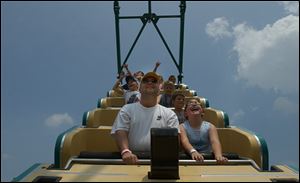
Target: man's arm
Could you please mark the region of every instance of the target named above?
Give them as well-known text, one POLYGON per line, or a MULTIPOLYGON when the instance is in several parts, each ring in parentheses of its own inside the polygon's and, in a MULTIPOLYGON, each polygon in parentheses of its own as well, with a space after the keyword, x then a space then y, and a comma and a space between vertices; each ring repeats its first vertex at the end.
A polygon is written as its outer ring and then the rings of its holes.
POLYGON ((112 89, 115 90, 117 90, 120 85, 120 79, 118 79, 114 85, 112 89))
POLYGON ((127 164, 137 164, 138 160, 137 156, 130 151, 129 147, 128 136, 128 132, 124 130, 117 130, 115 133, 115 135, 118 147, 119 147, 120 151, 123 161, 127 164))
POLYGON ((118 147, 119 147, 120 152, 121 152, 126 149, 129 149, 128 140, 128 132, 124 130, 120 130, 116 131, 115 135, 118 147))
POLYGON ((158 61, 157 60, 154 70, 153 68, 153 72, 156 72, 158 67, 159 67, 161 63, 158 61))
POLYGON ((118 78, 118 79, 114 85, 112 89, 115 90, 117 90, 120 86, 122 80, 125 76, 122 74, 120 74, 118 78))
POLYGON ((128 64, 124 64, 123 66, 127 71, 127 75, 133 76, 132 75, 132 74, 129 69, 128 66, 128 64))

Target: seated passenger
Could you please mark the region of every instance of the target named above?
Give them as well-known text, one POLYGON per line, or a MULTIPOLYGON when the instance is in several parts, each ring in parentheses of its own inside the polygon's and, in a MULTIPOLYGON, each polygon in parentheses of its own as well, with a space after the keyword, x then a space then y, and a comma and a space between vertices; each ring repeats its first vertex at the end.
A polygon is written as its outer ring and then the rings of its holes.
POLYGON ((136 164, 138 161, 138 157, 131 151, 150 151, 151 146, 150 139, 150 132, 151 128, 177 128, 179 133, 179 124, 176 115, 172 110, 157 104, 157 98, 159 95, 159 86, 161 81, 161 77, 157 73, 153 72, 148 72, 142 79, 140 87, 141 97, 139 102, 132 104, 124 105, 120 110, 116 118, 112 128, 111 134, 113 134, 115 138, 121 154, 123 161, 127 164, 136 164))
POLYGON ((165 81, 163 85, 164 93, 161 95, 159 104, 160 104, 166 107, 172 107, 172 95, 175 89, 174 83, 170 81, 165 81))
MULTIPOLYGON (((126 76, 132 76, 132 74, 128 68, 128 64, 123 64, 122 69, 125 68, 127 72, 128 73, 124 76, 128 77, 126 76)), ((122 85, 122 88, 125 90, 129 90, 129 88, 127 82, 125 83, 127 84, 122 85)), ((124 73, 123 70, 122 72, 124 73)))
POLYGON ((144 75, 144 72, 140 71, 138 71, 134 73, 134 76, 138 82, 139 86, 144 75))
POLYGON ((174 75, 170 75, 168 79, 168 80, 174 82, 172 83, 176 84, 176 77, 174 75))
POLYGON ((227 161, 227 158, 222 156, 221 144, 219 140, 217 131, 215 126, 212 124, 203 120, 202 118, 204 114, 199 102, 195 99, 191 99, 187 104, 185 108, 185 115, 187 119, 184 123, 180 125, 180 137, 182 145, 186 152, 188 152, 194 160, 203 161, 203 157, 200 153, 210 152, 212 151, 218 163, 223 163, 227 161))
POLYGON ((185 97, 183 93, 179 92, 175 92, 174 94, 173 92, 172 99, 172 103, 175 109, 174 110, 174 111, 176 114, 178 118, 179 122, 179 124, 183 123, 186 119, 185 117, 183 108, 185 103, 185 97))
POLYGON ((122 81, 124 77, 125 79, 125 75, 123 71, 118 75, 120 76, 117 76, 117 80, 112 89, 114 92, 118 93, 118 95, 124 95, 124 89, 122 85, 122 81))
MULTIPOLYGON (((124 64, 123 66, 127 71, 127 73, 129 76, 133 76, 135 78, 139 85, 140 85, 142 79, 144 75, 144 72, 140 71, 135 72, 133 75, 132 74, 129 69, 128 66, 128 64, 124 64)), ((157 68, 159 67, 160 63, 158 60, 155 65, 155 69, 154 67, 153 72, 156 72, 157 68)))
POLYGON ((168 79, 170 81, 174 83, 175 87, 175 89, 179 89, 177 88, 179 87, 176 82, 176 77, 174 75, 170 75, 168 79))
POLYGON ((125 77, 122 75, 120 75, 119 79, 118 79, 113 87, 113 90, 116 91, 121 92, 125 99, 125 103, 133 103, 139 101, 140 95, 138 84, 136 80, 131 76, 127 76, 126 79, 127 85, 129 89, 130 90, 125 90, 120 86, 121 82, 121 80, 125 77))
POLYGON ((125 79, 127 83, 129 90, 125 90, 124 95, 126 105, 127 104, 138 102, 140 100, 140 96, 139 87, 138 83, 135 78, 131 76, 127 76, 125 79))

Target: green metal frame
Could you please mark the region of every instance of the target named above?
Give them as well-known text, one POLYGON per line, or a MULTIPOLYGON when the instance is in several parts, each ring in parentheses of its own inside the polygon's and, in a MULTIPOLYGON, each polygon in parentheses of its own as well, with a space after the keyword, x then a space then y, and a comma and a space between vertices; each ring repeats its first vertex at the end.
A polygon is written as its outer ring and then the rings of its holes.
POLYGON ((180 15, 165 15, 159 16, 154 13, 152 13, 151 8, 151 1, 148 1, 148 13, 146 13, 141 16, 119 16, 119 11, 120 9, 119 2, 114 0, 115 25, 116 31, 116 35, 117 57, 117 61, 118 73, 120 74, 122 70, 122 65, 126 63, 136 44, 147 23, 151 23, 152 22, 155 28, 163 42, 175 65, 178 70, 179 74, 177 77, 178 77, 178 84, 182 83, 183 73, 183 54, 184 32, 184 22, 185 16, 186 2, 184 1, 180 1, 180 15), (180 18, 180 36, 179 57, 179 62, 177 62, 169 47, 160 30, 157 25, 157 23, 160 18, 180 18), (119 25, 120 19, 139 19, 141 20, 143 24, 134 41, 125 59, 121 65, 121 61, 120 42, 120 29, 119 25))
POLYGON ((227 113, 225 112, 223 112, 224 118, 224 120, 225 128, 229 128, 230 126, 229 121, 229 117, 227 113))
POLYGON ((82 120, 82 126, 87 126, 87 122, 89 113, 89 111, 85 111, 87 112, 84 112, 82 120))
POLYGON ((262 165, 261 170, 264 171, 269 171, 269 153, 267 143, 264 138, 249 130, 241 127, 235 127, 238 128, 255 136, 259 142, 260 144, 261 155, 262 161, 262 165))
POLYGON ((61 149, 64 142, 64 140, 67 134, 76 129, 80 127, 76 125, 77 126, 74 126, 62 133, 58 136, 56 141, 54 153, 54 166, 53 168, 61 169, 64 167, 60 167, 61 155, 61 149))
POLYGON ((18 182, 20 181, 32 172, 42 164, 40 163, 36 163, 33 165, 18 176, 13 178, 11 182, 18 182))

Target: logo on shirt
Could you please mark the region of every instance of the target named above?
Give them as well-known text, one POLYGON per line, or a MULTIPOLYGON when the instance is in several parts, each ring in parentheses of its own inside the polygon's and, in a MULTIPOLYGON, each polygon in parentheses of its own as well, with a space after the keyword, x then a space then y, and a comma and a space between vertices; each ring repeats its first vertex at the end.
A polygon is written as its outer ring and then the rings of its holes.
POLYGON ((160 119, 162 118, 160 114, 158 117, 157 115, 157 120, 162 120, 160 119))

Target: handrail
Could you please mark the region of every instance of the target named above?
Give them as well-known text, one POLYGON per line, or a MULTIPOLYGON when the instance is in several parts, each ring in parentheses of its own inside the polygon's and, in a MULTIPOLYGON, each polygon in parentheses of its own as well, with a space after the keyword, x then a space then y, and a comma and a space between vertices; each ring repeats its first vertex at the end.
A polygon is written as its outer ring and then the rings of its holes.
MULTIPOLYGON (((65 169, 70 169, 72 164, 76 163, 80 163, 87 164, 87 163, 92 164, 96 164, 115 165, 126 165, 122 159, 95 159, 81 158, 73 157, 72 159, 71 157, 64 168, 65 169)), ((191 160, 179 160, 179 165, 220 165, 222 164, 218 164, 216 160, 204 160, 200 162, 201 161, 191 160)), ((221 165, 245 165, 250 164, 255 168, 258 170, 260 170, 259 166, 252 160, 250 159, 242 159, 238 160, 229 160, 225 163, 221 165)), ((151 160, 149 159, 139 159, 137 163, 139 165, 149 165, 151 164, 151 160)))

